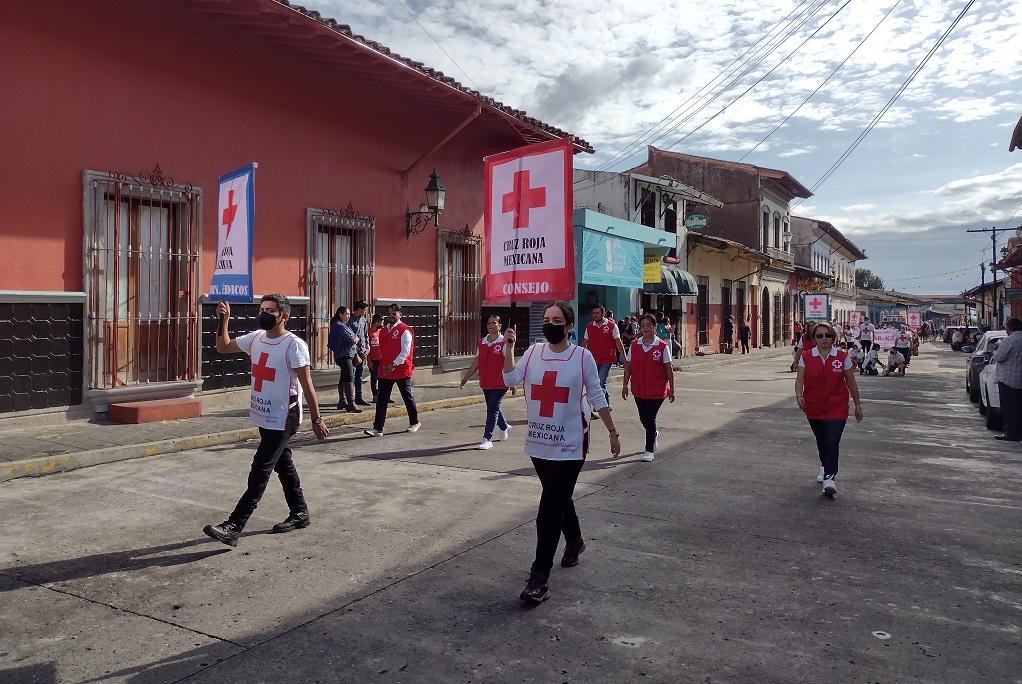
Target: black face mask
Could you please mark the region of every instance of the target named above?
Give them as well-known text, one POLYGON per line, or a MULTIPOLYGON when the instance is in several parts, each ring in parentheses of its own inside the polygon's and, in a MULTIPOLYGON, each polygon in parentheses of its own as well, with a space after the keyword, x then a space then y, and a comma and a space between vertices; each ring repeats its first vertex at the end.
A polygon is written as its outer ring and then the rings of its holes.
POLYGON ((547 341, 552 344, 557 344, 563 341, 567 334, 565 326, 552 323, 544 323, 542 330, 544 336, 547 341))
POLYGON ((260 328, 268 331, 274 328, 278 322, 278 318, 272 314, 267 312, 260 312, 257 319, 257 322, 260 328))

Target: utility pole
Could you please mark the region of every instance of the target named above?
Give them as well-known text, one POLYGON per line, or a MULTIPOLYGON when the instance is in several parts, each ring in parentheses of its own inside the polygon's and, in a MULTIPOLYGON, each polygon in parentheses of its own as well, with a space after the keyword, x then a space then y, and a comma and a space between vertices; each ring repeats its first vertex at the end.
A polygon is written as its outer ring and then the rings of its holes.
MULTIPOLYGON (((1002 307, 998 305, 998 285, 996 264, 998 260, 997 253, 997 236, 998 232, 1003 232, 1007 229, 1000 229, 993 227, 989 229, 977 229, 967 230, 968 233, 990 233, 992 241, 992 256, 991 269, 993 277, 993 298, 997 325, 996 329, 1003 328, 1003 314, 1002 307)), ((985 291, 983 300, 985 302, 985 291)))
POLYGON ((981 297, 980 304, 981 310, 979 323, 983 323, 986 319, 985 302, 985 278, 986 266, 985 262, 981 262, 980 266, 981 268, 981 297))

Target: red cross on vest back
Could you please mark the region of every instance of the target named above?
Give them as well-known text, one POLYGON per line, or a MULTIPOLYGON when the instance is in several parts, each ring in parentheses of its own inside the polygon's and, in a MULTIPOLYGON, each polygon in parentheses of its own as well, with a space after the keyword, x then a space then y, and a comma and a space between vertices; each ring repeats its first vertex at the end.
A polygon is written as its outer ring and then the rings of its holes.
POLYGON ((546 195, 544 187, 530 188, 530 171, 526 170, 514 173, 513 191, 502 195, 502 213, 514 212, 514 229, 529 228, 529 213, 532 208, 546 207, 546 195))
POLYGON ((268 357, 268 353, 262 352, 257 363, 253 364, 251 372, 254 380, 254 388, 256 392, 262 392, 263 381, 273 382, 276 374, 276 369, 272 368, 267 365, 268 357))
POLYGON ((224 210, 222 214, 222 225, 227 225, 227 234, 228 238, 239 206, 233 202, 234 190, 228 190, 228 206, 224 210))
POLYGON ((555 403, 568 403, 571 390, 567 387, 560 387, 556 385, 557 371, 550 370, 544 372, 542 383, 538 385, 531 385, 531 399, 540 401, 540 417, 552 418, 554 414, 555 403))

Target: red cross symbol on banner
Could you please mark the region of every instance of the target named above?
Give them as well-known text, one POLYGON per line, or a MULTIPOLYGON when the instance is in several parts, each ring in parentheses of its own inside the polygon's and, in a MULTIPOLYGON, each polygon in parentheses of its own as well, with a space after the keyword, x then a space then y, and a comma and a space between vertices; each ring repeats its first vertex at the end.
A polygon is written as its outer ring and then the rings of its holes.
POLYGON ((538 208, 546 206, 546 195, 544 187, 530 188, 530 171, 526 170, 514 173, 514 189, 510 192, 502 195, 502 213, 514 212, 514 229, 529 228, 529 213, 532 208, 538 208))
POLYGON ((813 308, 818 308, 822 305, 823 301, 818 298, 814 297, 809 303, 813 308))
POLYGON ((239 206, 233 202, 234 190, 228 190, 228 206, 224 210, 222 214, 222 224, 227 226, 227 236, 228 238, 239 206))
POLYGON ((530 386, 532 399, 540 401, 540 417, 552 418, 554 414, 555 403, 568 403, 571 390, 567 387, 560 387, 556 385, 557 371, 544 371, 542 383, 538 385, 534 384, 530 386))
POLYGON ((275 369, 267 365, 268 357, 268 353, 262 352, 257 363, 253 364, 251 372, 254 380, 254 388, 256 392, 261 392, 264 381, 270 382, 274 381, 276 373, 275 369))

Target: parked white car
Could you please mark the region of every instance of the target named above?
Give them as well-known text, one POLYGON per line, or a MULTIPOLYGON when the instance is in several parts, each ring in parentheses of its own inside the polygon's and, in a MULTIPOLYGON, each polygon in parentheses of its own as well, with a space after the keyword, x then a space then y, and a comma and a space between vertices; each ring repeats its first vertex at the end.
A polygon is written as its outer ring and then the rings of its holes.
POLYGON ((985 364, 990 358, 998 342, 1007 336, 1007 332, 1003 330, 997 331, 992 330, 984 333, 970 354, 966 362, 966 390, 969 394, 970 401, 978 402, 980 398, 979 376, 985 364))
POLYGON ((1002 416, 999 397, 999 392, 996 380, 996 363, 988 362, 983 368, 979 375, 980 402, 979 413, 986 416, 986 428, 995 430, 1002 429, 1002 416))

